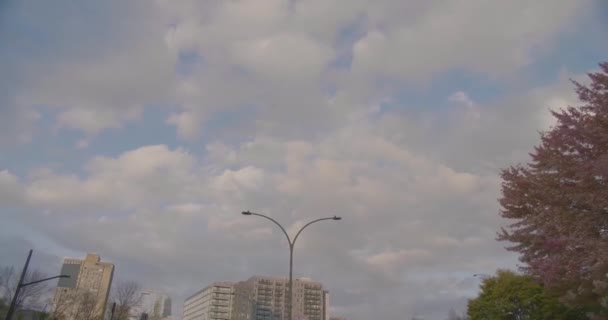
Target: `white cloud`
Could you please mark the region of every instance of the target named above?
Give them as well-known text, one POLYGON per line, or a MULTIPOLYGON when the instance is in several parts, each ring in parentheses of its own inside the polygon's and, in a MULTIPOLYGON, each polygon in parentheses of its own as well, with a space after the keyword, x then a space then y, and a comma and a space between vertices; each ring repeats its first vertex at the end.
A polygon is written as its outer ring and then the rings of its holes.
POLYGON ((458 91, 454 93, 447 99, 452 102, 456 102, 464 104, 465 106, 472 107, 476 104, 474 102, 465 92, 459 91, 458 91))
POLYGON ((170 150, 166 145, 155 145, 151 146, 146 146, 121 154, 119 158, 115 159, 104 157, 96 157, 89 163, 87 167, 89 171, 98 176, 113 175, 123 176, 126 178, 132 178, 136 179, 158 173, 162 170, 170 170, 170 173, 180 173, 189 171, 192 167, 195 161, 192 156, 182 149, 170 150))
POLYGON ((175 113, 169 116, 166 123, 171 124, 176 126, 178 136, 189 139, 193 139, 198 137, 201 130, 200 125, 200 119, 191 112, 186 111, 179 113, 175 113))
MULTIPOLYGON (((177 55, 169 51, 164 39, 165 22, 158 12, 146 2, 134 2, 117 8, 110 3, 92 5, 91 10, 113 14, 98 17, 105 20, 103 28, 82 16, 77 19, 64 16, 68 11, 46 15, 43 7, 31 8, 29 4, 20 4, 13 7, 16 16, 21 18, 18 24, 35 28, 44 23, 41 37, 48 36, 48 43, 56 42, 57 46, 34 43, 42 51, 49 51, 26 62, 18 61, 20 85, 10 92, 12 103, 30 113, 38 109, 50 110, 52 116, 56 116, 56 127, 79 130, 91 137, 106 129, 121 127, 131 121, 138 120, 146 106, 170 102, 175 86, 175 76, 174 69, 177 55), (90 42, 89 34, 98 34, 96 41, 90 42), (112 32, 111 41, 106 38, 105 32, 112 32), (126 12, 130 19, 121 20, 126 12), (86 37, 76 38, 84 33, 86 37)), ((23 48, 24 44, 18 41, 17 47, 29 52, 38 49, 23 48)))
POLYGON ((90 210, 94 212, 104 210, 131 209, 135 207, 161 204, 168 199, 173 199, 188 195, 198 191, 189 189, 186 183, 191 183, 197 174, 194 170, 194 159, 189 154, 182 150, 170 150, 164 145, 143 147, 123 153, 119 158, 95 157, 86 164, 87 175, 83 177, 72 174, 59 174, 48 169, 38 170, 31 175, 25 193, 28 200, 35 206, 57 208, 59 212, 66 210, 90 210))
POLYGON ((308 36, 300 34, 290 34, 286 33, 242 43, 236 43, 233 49, 234 60, 264 78, 269 78, 272 82, 281 83, 285 81, 296 81, 293 85, 297 85, 298 80, 303 79, 309 81, 318 79, 332 56, 331 49, 324 46, 308 36))
MULTIPOLYGON (((430 9, 425 8, 417 19, 410 23, 407 19, 388 21, 382 20, 380 27, 373 29, 354 46, 353 70, 362 76, 370 74, 383 74, 412 79, 421 78, 428 81, 432 75, 459 68, 465 68, 494 76, 509 73, 528 64, 536 58, 536 52, 546 50, 561 30, 564 30, 591 6, 591 1, 569 1, 562 3, 549 12, 545 9, 552 1, 539 1, 532 3, 524 1, 514 1, 490 4, 484 1, 455 1, 448 3, 437 2, 430 9)), ((404 3, 402 10, 406 10, 408 4, 404 3)))
POLYGON ((392 251, 387 251, 370 256, 365 259, 367 263, 384 271, 393 270, 397 268, 403 268, 405 264, 417 264, 429 259, 433 255, 429 252, 421 249, 402 249, 404 250, 392 251))
POLYGON ((179 203, 181 204, 176 204, 172 205, 167 208, 169 212, 174 212, 179 214, 188 215, 192 215, 201 213, 204 214, 205 210, 209 210, 205 206, 200 204, 194 203, 179 203))
MULTIPOLYGON (((144 280, 174 288, 174 284, 152 279, 170 278, 172 283, 182 283, 186 277, 199 279, 200 283, 189 283, 178 294, 182 297, 205 283, 220 279, 244 278, 252 273, 281 274, 284 261, 285 242, 278 228, 266 221, 239 215, 244 209, 268 214, 285 224, 292 235, 296 228, 312 218, 337 214, 344 217, 343 221, 310 227, 298 241, 298 272, 325 282, 332 291, 370 289, 375 291, 394 290, 408 294, 411 284, 405 275, 449 269, 473 273, 490 266, 491 257, 504 250, 492 240, 500 222, 496 214, 496 181, 494 177, 454 169, 440 160, 412 150, 407 145, 395 143, 383 132, 381 119, 358 119, 324 137, 313 140, 294 140, 263 136, 236 146, 218 142, 207 145, 205 157, 199 158, 186 150, 159 145, 145 146, 125 152, 115 157, 94 156, 84 164, 84 173, 80 175, 43 170, 32 172, 26 181, 10 175, 11 190, 23 190, 23 197, 30 207, 50 210, 49 216, 32 213, 22 218, 71 250, 92 250, 106 253, 118 261, 129 261, 134 268, 171 263, 179 270, 176 274, 164 275, 162 270, 150 269, 151 277, 144 280), (203 265, 207 271, 203 275, 192 266, 203 265)), ((337 307, 348 305, 348 299, 337 294, 333 302, 337 307)), ((375 307, 355 304, 364 310, 375 307)))
POLYGON ((76 148, 80 149, 84 149, 88 147, 90 143, 90 141, 86 139, 79 139, 76 144, 76 148))
POLYGON ((264 177, 264 173, 261 169, 250 166, 234 171, 232 170, 226 170, 215 180, 215 185, 219 192, 236 192, 242 189, 249 190, 261 187, 260 186, 264 177))
POLYGON ((22 192, 22 188, 20 184, 19 178, 7 170, 0 170, 0 201, 9 205, 19 205, 22 197, 21 192, 22 192))
POLYGON ((71 128, 86 134, 76 144, 81 154, 62 165, 36 169, 0 159, 0 185, 0 199, 16 209, 10 221, 28 225, 72 251, 97 251, 118 263, 121 277, 133 277, 152 286, 165 287, 175 294, 175 301, 213 281, 242 279, 252 274, 284 274, 286 267, 286 243, 277 227, 262 219, 241 216, 240 211, 249 210, 272 215, 292 233, 315 217, 341 215, 344 220, 311 227, 298 240, 295 273, 323 281, 332 292, 332 308, 355 320, 369 318, 399 319, 416 311, 426 314, 466 302, 466 293, 475 291, 476 283, 459 283, 463 274, 493 271, 498 266, 512 266, 515 258, 494 241, 496 230, 505 222, 498 218, 499 168, 523 159, 537 139, 536 130, 552 124, 546 109, 575 101, 565 72, 558 81, 541 86, 506 88, 506 94, 488 98, 475 90, 452 87, 435 98, 449 108, 412 102, 400 92, 410 82, 431 84, 440 76, 455 71, 485 75, 497 87, 550 48, 553 40, 585 15, 589 1, 560 3, 515 1, 491 4, 478 0, 446 3, 437 1, 359 0, 259 1, 175 1, 137 2, 123 12, 129 17, 109 43, 73 52, 70 57, 33 63, 11 97, 0 97, 14 106, 1 113, 0 130, 31 140, 33 127, 47 113, 58 128, 71 128), (116 145, 129 150, 114 155, 94 144, 95 135, 136 122, 145 121, 149 105, 156 106, 180 138, 193 139, 184 147, 161 145, 131 146, 116 140, 116 145), (196 66, 181 74, 180 54, 196 56, 196 66), (167 274, 166 264, 175 268, 167 274))
POLYGON ((41 114, 33 108, 29 108, 25 106, 10 105, 11 102, 6 102, 5 109, 4 109, 0 118, 0 145, 9 145, 29 143, 32 141, 36 126, 41 117, 41 114))
POLYGON ((141 107, 131 108, 126 108, 125 112, 121 112, 117 110, 105 109, 103 107, 86 109, 81 104, 78 107, 70 109, 61 113, 58 117, 58 126, 73 129, 79 129, 89 134, 96 134, 105 129, 119 126, 123 120, 131 120, 140 116, 143 109, 141 107))
MULTIPOLYGON (((387 76, 425 83, 436 75, 463 68, 502 78, 535 60, 538 54, 550 48, 556 36, 577 18, 588 12, 586 2, 566 2, 549 14, 544 3, 512 2, 491 6, 481 1, 459 1, 446 5, 440 2, 375 1, 372 6, 364 1, 351 1, 347 7, 338 1, 307 1, 290 4, 285 1, 270 0, 257 2, 250 1, 196 4, 189 2, 174 5, 162 1, 162 8, 176 23, 167 34, 172 50, 194 50, 205 59, 205 66, 180 84, 177 96, 184 109, 167 120, 176 127, 180 136, 190 138, 199 137, 210 114, 218 110, 241 110, 249 112, 252 104, 258 107, 254 112, 258 120, 240 129, 244 135, 254 131, 273 135, 290 133, 307 134, 307 127, 329 128, 362 111, 361 99, 377 98, 399 88, 374 89, 376 79, 387 76), (353 55, 352 69, 336 72, 330 62, 353 55), (352 101, 346 101, 337 108, 335 96, 326 91, 335 86, 342 95, 357 97, 352 101), (512 21, 520 21, 514 28, 512 21)), ((475 126, 482 113, 469 100, 465 105, 465 117, 475 126)))

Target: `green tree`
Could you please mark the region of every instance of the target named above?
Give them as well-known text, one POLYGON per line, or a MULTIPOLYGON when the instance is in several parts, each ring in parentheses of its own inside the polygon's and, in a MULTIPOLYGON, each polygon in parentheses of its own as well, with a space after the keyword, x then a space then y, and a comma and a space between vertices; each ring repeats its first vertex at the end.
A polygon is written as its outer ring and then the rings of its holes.
POLYGON ((541 285, 530 276, 517 274, 507 270, 499 270, 495 276, 484 279, 481 288, 480 296, 469 301, 467 310, 468 320, 475 320, 577 320, 584 316, 584 312, 578 312, 570 309, 548 294, 541 285))
POLYGON ((521 261, 526 264, 524 271, 542 282, 546 289, 557 294, 569 305, 595 309, 596 319, 608 319, 608 205, 608 63, 602 63, 599 72, 589 74, 591 82, 588 86, 574 82, 580 102, 580 106, 572 106, 553 114, 557 121, 555 126, 548 131, 541 134, 541 142, 531 154, 531 160, 528 164, 511 167, 502 172, 502 196, 500 200, 502 217, 516 221, 503 231, 497 239, 515 244, 508 249, 519 253, 521 261))

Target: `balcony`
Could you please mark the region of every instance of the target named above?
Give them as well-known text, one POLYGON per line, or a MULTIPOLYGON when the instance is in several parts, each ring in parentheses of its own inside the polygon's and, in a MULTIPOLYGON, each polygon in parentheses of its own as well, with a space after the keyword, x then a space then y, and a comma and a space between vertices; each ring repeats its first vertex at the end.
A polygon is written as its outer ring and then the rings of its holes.
POLYGON ((229 307, 230 305, 230 303, 226 301, 212 301, 211 304, 211 306, 225 307, 229 307))
POLYGON ((210 306, 209 309, 210 310, 212 311, 224 313, 229 312, 229 308, 225 307, 210 306))

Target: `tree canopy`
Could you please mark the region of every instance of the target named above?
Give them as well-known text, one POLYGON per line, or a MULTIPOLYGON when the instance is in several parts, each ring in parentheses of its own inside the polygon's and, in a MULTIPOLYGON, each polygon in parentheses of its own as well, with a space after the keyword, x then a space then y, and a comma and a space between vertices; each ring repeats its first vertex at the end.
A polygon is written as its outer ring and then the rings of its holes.
POLYGON ((469 301, 467 312, 468 320, 522 320, 526 319, 541 320, 569 320, 580 319, 582 312, 576 312, 563 305, 555 298, 546 293, 543 287, 530 276, 517 274, 511 271, 502 270, 497 272, 496 276, 484 279, 481 288, 481 294, 476 298, 469 301))
POLYGON ((608 295, 608 63, 602 63, 599 72, 589 74, 590 85, 573 82, 581 104, 552 112, 557 122, 549 131, 541 133, 541 142, 531 154, 531 162, 525 165, 518 165, 505 169, 502 173, 502 196, 500 200, 502 217, 517 220, 500 233, 498 239, 515 244, 509 249, 519 253, 522 262, 526 264, 524 271, 540 280, 545 287, 558 294, 572 306, 585 306, 608 307, 606 299, 608 295))

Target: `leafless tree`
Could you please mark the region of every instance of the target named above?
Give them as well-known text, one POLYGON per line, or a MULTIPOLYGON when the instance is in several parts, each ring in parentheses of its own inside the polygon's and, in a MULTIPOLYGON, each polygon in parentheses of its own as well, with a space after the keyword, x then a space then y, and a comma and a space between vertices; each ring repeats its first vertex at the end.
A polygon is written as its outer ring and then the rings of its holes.
POLYGON ((154 305, 153 308, 149 314, 151 314, 150 319, 151 320, 161 320, 162 317, 161 312, 161 301, 159 300, 157 300, 154 305))
POLYGON ((78 297, 78 306, 76 309, 76 314, 74 319, 91 320, 97 320, 98 318, 101 320, 102 316, 98 315, 96 311, 96 299, 94 295, 88 292, 83 294, 78 297))
POLYGON ((142 287, 137 282, 131 281, 126 281, 124 282, 118 283, 113 291, 113 300, 116 304, 115 319, 120 320, 127 320, 133 308, 135 306, 140 302, 141 298, 140 292, 142 287))
MULTIPOLYGON (((11 301, 19 283, 20 273, 13 266, 0 266, 0 298, 3 298, 8 304, 11 301)), ((49 289, 45 283, 36 284, 27 286, 21 288, 19 295, 16 301, 16 305, 17 309, 22 308, 25 304, 34 305, 38 303, 43 295, 48 292, 49 289)), ((37 270, 27 272, 24 278, 24 283, 35 281, 46 277, 44 274, 37 270)))
MULTIPOLYGON (((50 312, 51 316, 50 319, 55 320, 61 320, 67 317, 67 315, 71 313, 71 310, 76 303, 76 294, 69 292, 61 292, 63 293, 56 292, 56 293, 52 302, 52 307, 50 312)), ((59 287, 57 290, 61 290, 59 287)))
POLYGON ((98 312, 96 296, 90 292, 84 291, 67 291, 55 296, 51 312, 50 320, 76 319, 81 320, 103 320, 103 313, 98 312))

